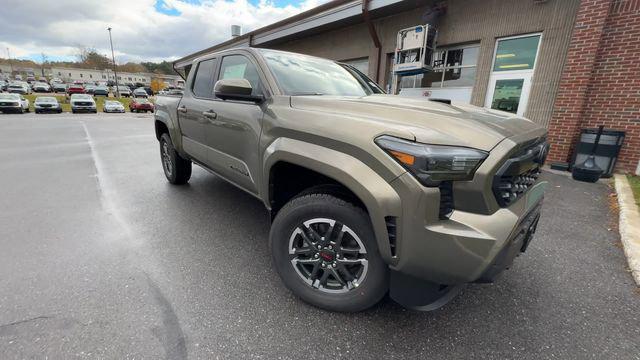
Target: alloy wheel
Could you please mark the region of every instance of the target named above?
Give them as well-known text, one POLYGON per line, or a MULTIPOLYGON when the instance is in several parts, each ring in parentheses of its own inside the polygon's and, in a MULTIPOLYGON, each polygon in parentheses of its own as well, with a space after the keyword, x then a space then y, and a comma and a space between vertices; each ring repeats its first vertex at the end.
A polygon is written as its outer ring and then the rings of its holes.
POLYGON ((316 218, 305 221, 295 228, 290 237, 288 247, 291 264, 302 280, 314 288, 323 292, 334 293, 344 293, 355 289, 363 282, 367 274, 368 267, 367 252, 363 243, 356 233, 346 225, 332 219, 322 218, 316 218))

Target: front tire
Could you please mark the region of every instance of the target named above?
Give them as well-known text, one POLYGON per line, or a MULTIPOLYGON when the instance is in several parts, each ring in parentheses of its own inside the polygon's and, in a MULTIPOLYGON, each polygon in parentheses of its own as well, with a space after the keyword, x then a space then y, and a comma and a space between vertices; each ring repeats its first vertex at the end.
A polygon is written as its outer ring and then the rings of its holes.
POLYGON ((170 136, 166 133, 163 133, 160 139, 160 152, 164 173, 168 181, 172 184, 178 185, 185 184, 189 181, 192 171, 192 162, 181 157, 174 149, 170 136))
POLYGON ((293 199, 280 210, 273 222, 270 234, 270 245, 274 264, 286 287, 305 301, 313 305, 330 311, 355 312, 364 310, 378 303, 388 290, 388 270, 378 251, 377 244, 369 218, 365 211, 353 204, 327 193, 311 193, 293 199))

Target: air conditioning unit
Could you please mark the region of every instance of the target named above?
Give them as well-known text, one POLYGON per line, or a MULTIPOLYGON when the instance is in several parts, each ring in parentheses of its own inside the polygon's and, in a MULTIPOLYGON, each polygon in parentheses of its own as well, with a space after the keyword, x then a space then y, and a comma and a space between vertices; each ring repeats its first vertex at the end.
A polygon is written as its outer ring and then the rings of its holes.
POLYGON ((433 70, 432 66, 437 34, 437 30, 428 24, 400 30, 397 35, 397 45, 394 60, 393 71, 395 75, 410 75, 422 73, 433 70))

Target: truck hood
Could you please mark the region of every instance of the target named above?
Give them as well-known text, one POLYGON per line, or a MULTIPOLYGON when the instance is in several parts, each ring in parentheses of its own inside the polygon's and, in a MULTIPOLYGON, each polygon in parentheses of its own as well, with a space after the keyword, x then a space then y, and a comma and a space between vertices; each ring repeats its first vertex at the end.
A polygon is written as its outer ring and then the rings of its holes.
POLYGON ((415 141, 433 144, 466 146, 488 151, 504 139, 515 136, 522 138, 523 134, 534 133, 531 137, 539 136, 540 125, 529 120, 509 113, 478 107, 463 103, 454 102, 450 105, 426 99, 405 97, 390 95, 373 95, 362 97, 310 96, 291 96, 291 106, 297 109, 320 112, 371 121, 372 125, 382 125, 391 129, 410 133, 415 141))

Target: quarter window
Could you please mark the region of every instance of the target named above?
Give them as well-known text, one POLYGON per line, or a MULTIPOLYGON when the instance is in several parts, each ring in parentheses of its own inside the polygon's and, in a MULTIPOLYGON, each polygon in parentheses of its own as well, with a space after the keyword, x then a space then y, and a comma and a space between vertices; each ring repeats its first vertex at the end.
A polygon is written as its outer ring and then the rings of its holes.
POLYGON ((193 85, 193 92, 196 97, 211 98, 213 94, 213 80, 216 63, 216 59, 208 59, 200 62, 197 68, 193 85))
POLYGON ((223 57, 219 78, 220 80, 225 79, 245 79, 252 85, 252 95, 256 96, 262 94, 262 88, 258 72, 256 68, 253 64, 247 57, 240 55, 231 55, 223 57))

